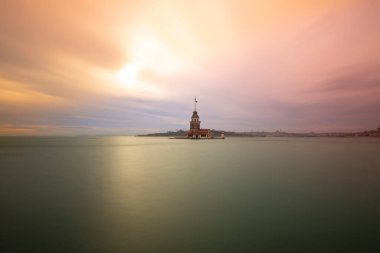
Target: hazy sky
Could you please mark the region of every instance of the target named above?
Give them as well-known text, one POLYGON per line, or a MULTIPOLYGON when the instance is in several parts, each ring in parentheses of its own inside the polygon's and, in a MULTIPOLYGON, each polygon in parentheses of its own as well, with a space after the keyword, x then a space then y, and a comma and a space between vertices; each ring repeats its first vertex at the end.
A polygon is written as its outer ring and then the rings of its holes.
POLYGON ((203 128, 244 131, 351 131, 373 129, 380 125, 380 0, 307 0, 250 0, 184 1, 178 0, 142 1, 78 1, 1 0, 0 5, 0 135, 128 134, 187 129, 192 112, 194 95, 199 99, 198 110, 203 128))

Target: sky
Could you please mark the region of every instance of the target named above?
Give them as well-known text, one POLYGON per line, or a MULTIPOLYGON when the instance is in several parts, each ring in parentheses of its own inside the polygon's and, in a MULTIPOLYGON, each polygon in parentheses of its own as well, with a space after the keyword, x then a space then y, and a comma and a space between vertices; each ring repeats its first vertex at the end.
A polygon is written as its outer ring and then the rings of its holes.
POLYGON ((131 134, 161 132, 188 128, 194 105, 194 96, 198 101, 197 107, 202 128, 238 131, 259 131, 320 132, 372 130, 380 126, 380 14, 380 1, 376 0, 207 0, 162 0, 158 1, 84 0, 51 1, 45 0, 0 0, 0 135, 42 135, 131 134))

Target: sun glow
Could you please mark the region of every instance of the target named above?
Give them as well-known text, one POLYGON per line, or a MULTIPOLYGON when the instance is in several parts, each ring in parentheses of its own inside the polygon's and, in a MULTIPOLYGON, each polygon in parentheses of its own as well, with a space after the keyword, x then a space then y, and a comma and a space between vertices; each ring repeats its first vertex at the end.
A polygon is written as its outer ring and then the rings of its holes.
POLYGON ((177 59, 174 51, 164 43, 158 39, 154 37, 141 37, 135 39, 134 45, 132 49, 132 53, 133 57, 137 63, 147 70, 154 72, 159 75, 165 76, 174 73, 179 65, 179 59, 177 59))
POLYGON ((139 72, 139 70, 137 66, 132 64, 129 64, 125 66, 118 72, 117 77, 118 81, 123 82, 121 83, 128 85, 126 86, 131 86, 135 85, 138 80, 139 72))
POLYGON ((162 92, 159 87, 155 85, 154 81, 146 80, 143 77, 142 72, 146 69, 140 64, 135 63, 131 63, 126 65, 122 68, 116 74, 116 82, 121 89, 127 92, 131 95, 138 96, 142 96, 155 97, 160 96, 162 92))
POLYGON ((186 69, 185 58, 177 51, 171 47, 158 37, 140 34, 133 37, 130 43, 125 43, 129 46, 126 49, 130 61, 114 74, 117 84, 123 89, 132 94, 139 94, 143 93, 145 95, 149 94, 154 96, 163 95, 165 88, 161 81, 169 78, 186 69))

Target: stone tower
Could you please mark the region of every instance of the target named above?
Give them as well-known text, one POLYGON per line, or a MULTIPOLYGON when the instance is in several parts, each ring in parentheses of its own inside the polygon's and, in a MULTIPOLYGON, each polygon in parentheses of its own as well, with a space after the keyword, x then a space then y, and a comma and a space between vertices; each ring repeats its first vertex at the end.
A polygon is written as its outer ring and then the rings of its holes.
POLYGON ((195 130, 200 130, 200 124, 199 117, 196 110, 194 110, 191 118, 190 125, 190 131, 195 130))
POLYGON ((201 129, 200 127, 200 123, 199 116, 197 112, 196 106, 198 101, 197 101, 195 97, 194 104, 194 110, 191 118, 190 125, 190 129, 188 133, 188 138, 196 139, 205 138, 212 138, 210 129, 201 129))
POLYGON ((196 130, 195 133, 198 130, 200 130, 200 124, 199 117, 197 113, 196 106, 198 101, 197 100, 195 96, 194 103, 194 110, 191 118, 190 125, 190 130, 192 133, 195 129, 196 130))

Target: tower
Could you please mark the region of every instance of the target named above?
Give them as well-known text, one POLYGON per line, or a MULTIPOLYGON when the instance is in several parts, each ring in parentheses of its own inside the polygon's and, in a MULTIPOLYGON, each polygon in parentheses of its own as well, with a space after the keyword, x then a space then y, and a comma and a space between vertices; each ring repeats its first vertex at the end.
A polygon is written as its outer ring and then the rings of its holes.
POLYGON ((194 100, 194 110, 191 118, 190 125, 190 129, 188 133, 188 138, 194 139, 207 138, 212 138, 210 129, 201 129, 200 126, 200 122, 196 107, 197 103, 198 102, 196 98, 194 100))
POLYGON ((196 103, 198 102, 195 97, 194 104, 194 110, 191 118, 190 125, 190 131, 196 130, 200 130, 200 123, 198 114, 196 110, 196 103))
POLYGON ((200 130, 200 124, 199 117, 196 110, 195 112, 194 110, 192 117, 191 116, 190 126, 190 130, 200 130))

